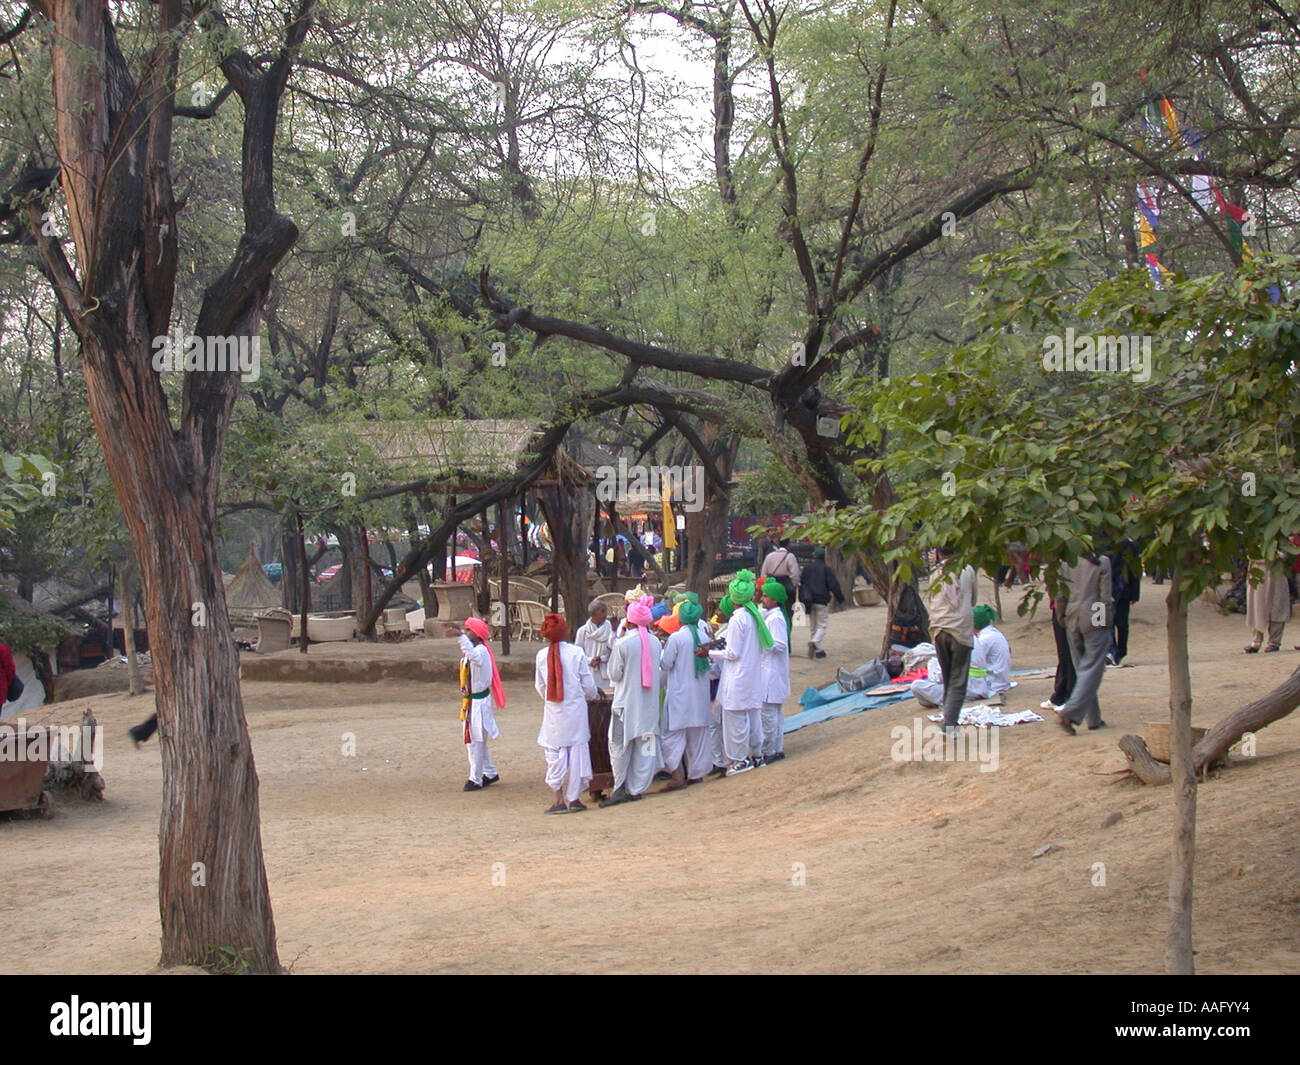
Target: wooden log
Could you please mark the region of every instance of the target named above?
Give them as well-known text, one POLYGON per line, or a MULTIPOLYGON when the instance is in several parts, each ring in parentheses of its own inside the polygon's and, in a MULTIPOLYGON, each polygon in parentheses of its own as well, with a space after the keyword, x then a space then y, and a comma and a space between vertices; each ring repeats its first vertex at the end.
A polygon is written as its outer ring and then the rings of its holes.
POLYGON ((1129 768, 1143 783, 1154 786, 1171 784, 1172 776, 1169 765, 1158 761, 1152 757, 1142 737, 1130 734, 1120 738, 1119 746, 1129 762, 1129 768))

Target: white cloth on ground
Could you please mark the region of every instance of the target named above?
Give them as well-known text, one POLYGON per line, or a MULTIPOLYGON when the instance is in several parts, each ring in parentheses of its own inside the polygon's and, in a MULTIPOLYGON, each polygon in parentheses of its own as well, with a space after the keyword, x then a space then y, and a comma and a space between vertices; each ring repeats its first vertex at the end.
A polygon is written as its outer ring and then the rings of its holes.
MULTIPOLYGON (((1023 723, 1042 722, 1044 718, 1030 710, 1021 711, 1008 714, 1001 712, 998 708, 982 705, 962 707, 958 724, 982 727, 1007 727, 1023 723)), ((943 721, 943 714, 928 715, 929 721, 943 721)))

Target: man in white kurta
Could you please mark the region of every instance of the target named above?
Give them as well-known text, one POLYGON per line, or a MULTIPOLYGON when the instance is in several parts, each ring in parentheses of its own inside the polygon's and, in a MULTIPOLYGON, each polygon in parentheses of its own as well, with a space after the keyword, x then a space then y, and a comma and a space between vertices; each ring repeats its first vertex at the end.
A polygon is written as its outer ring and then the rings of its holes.
POLYGON ((1249 653, 1257 653, 1263 644, 1265 652, 1279 651, 1285 626, 1291 615, 1290 589, 1285 571, 1277 566, 1267 566, 1259 562, 1252 562, 1248 570, 1246 603, 1247 623, 1252 635, 1252 642, 1244 649, 1249 653), (1263 577, 1258 584, 1252 584, 1251 579, 1263 577), (1266 633, 1268 642, 1264 645, 1266 633))
POLYGON ((1005 702, 1005 692, 1010 691, 1011 656, 1008 643, 1004 635, 993 625, 995 614, 993 608, 985 604, 980 604, 973 609, 973 621, 975 632, 975 643, 972 653, 967 694, 967 698, 975 700, 992 700, 1000 704, 1005 702))
POLYGON ((660 667, 661 645, 649 632, 651 596, 630 604, 628 609, 629 633, 616 641, 610 659, 608 672, 614 687, 609 734, 609 746, 615 782, 614 792, 600 804, 610 806, 640 798, 652 782, 656 772, 663 767, 659 733, 661 678, 660 667))
POLYGON ((701 641, 698 626, 701 611, 697 604, 687 601, 677 608, 681 626, 668 637, 660 658, 665 687, 662 720, 662 745, 665 767, 674 777, 664 790, 674 790, 684 786, 687 780, 698 781, 708 772, 713 761, 709 735, 710 709, 708 659, 696 654, 701 641))
POLYGON ((555 802, 545 813, 581 812, 587 808, 579 799, 582 790, 590 784, 593 777, 589 746, 590 734, 587 700, 597 697, 597 687, 587 655, 581 647, 563 640, 568 628, 561 615, 551 614, 543 621, 542 634, 550 643, 536 655, 535 686, 544 703, 542 725, 537 738, 547 760, 546 784, 554 792, 555 802), (553 652, 558 661, 558 690, 552 690, 551 663, 553 652))
POLYGON ((769 584, 764 580, 763 617, 773 641, 772 646, 760 652, 763 691, 761 756, 765 762, 781 760, 784 756, 783 734, 784 728, 783 702, 790 696, 789 671, 789 629, 783 606, 787 593, 785 587, 773 580, 769 584))
POLYGON ((574 641, 586 655, 598 688, 609 689, 610 683, 607 672, 608 661, 615 641, 614 630, 607 618, 608 610, 605 603, 596 598, 589 606, 589 618, 577 631, 574 641))
POLYGON ((710 653, 720 659, 722 666, 718 695, 721 709, 724 752, 728 761, 727 776, 736 775, 757 767, 761 758, 763 682, 758 623, 746 604, 752 605, 753 577, 751 572, 742 570, 729 586, 728 595, 735 609, 728 624, 725 649, 710 653))
POLYGON ((469 618, 459 639, 460 650, 469 669, 469 696, 471 701, 468 719, 468 747, 469 775, 464 791, 476 791, 499 780, 498 771, 490 756, 487 740, 499 738, 499 730, 494 717, 495 698, 493 693, 494 661, 486 642, 491 632, 480 618, 469 618))

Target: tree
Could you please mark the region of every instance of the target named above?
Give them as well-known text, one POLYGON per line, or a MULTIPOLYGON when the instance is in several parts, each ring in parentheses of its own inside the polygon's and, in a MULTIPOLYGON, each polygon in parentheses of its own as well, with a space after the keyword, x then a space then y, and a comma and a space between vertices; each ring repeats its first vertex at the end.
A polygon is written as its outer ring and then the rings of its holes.
POLYGON ((240 36, 216 6, 168 0, 119 8, 73 0, 42 0, 34 6, 49 25, 54 140, 34 147, 54 153, 72 260, 60 235, 44 224, 39 202, 28 200, 22 221, 80 344, 91 413, 138 560, 153 653, 164 775, 159 884, 163 964, 209 963, 231 951, 252 972, 280 971, 260 837, 257 778, 238 683, 238 664, 225 605, 216 533, 217 485, 230 417, 240 386, 240 373, 201 364, 180 383, 178 411, 154 361, 160 339, 171 336, 177 280, 179 204, 173 194, 174 124, 178 116, 209 117, 215 109, 176 102, 180 67, 215 53, 221 73, 242 103, 242 233, 225 270, 208 284, 191 331, 209 353, 214 342, 255 338, 271 272, 297 238, 297 227, 275 209, 274 180, 277 120, 288 76, 314 16, 315 0, 301 0, 285 17, 277 48, 256 60, 239 43, 240 36))
MULTIPOLYGON (((1066 235, 989 259, 971 320, 980 339, 951 352, 946 367, 862 390, 846 423, 850 434, 870 443, 888 432, 892 446, 870 466, 892 477, 899 499, 889 508, 848 507, 824 514, 811 524, 815 534, 840 545, 893 544, 885 556, 909 570, 927 545, 949 544, 964 563, 987 569, 998 565, 1012 541, 1022 541, 1048 569, 1048 586, 1054 588, 1056 563, 1103 551, 1127 535, 1145 545, 1143 558, 1172 573, 1167 601, 1172 777, 1178 788, 1166 953, 1167 972, 1192 972, 1191 917, 1197 768, 1190 740, 1192 698, 1187 647, 1187 604, 1233 565, 1243 545, 1268 564, 1296 556, 1286 534, 1300 527, 1300 475, 1295 462, 1300 393, 1293 375, 1300 358, 1295 296, 1300 274, 1295 259, 1262 259, 1230 273, 1173 281, 1155 290, 1141 269, 1094 283, 1084 256, 1066 235), (1100 354, 1102 369, 1058 367, 1053 357, 1063 343, 1100 354), (1139 363, 1109 364, 1109 337, 1121 337, 1139 363)), ((1229 719, 1259 727, 1300 703, 1295 676, 1283 687, 1229 719)), ((1233 727, 1220 725, 1212 747, 1225 750, 1233 727)))

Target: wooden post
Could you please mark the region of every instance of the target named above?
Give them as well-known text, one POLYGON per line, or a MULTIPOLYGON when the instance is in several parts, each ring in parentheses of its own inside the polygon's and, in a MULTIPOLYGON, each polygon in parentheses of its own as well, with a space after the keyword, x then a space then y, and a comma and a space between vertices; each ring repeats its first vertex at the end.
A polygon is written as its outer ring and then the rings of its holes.
POLYGON ((619 576, 618 569, 619 558, 617 538, 618 534, 616 504, 612 499, 608 504, 608 512, 610 520, 610 530, 611 534, 609 538, 611 557, 611 592, 619 592, 618 581, 619 576))
POLYGON ((300 624, 301 628, 300 653, 307 654, 308 636, 309 585, 310 581, 305 542, 303 517, 301 511, 297 511, 296 516, 301 577, 300 624))
POLYGON ((521 569, 526 569, 528 562, 527 508, 527 495, 526 491, 520 495, 519 510, 519 524, 521 540, 521 569))
POLYGON ((1194 867, 1197 783, 1193 760, 1191 725, 1192 696, 1188 652, 1188 603, 1182 584, 1185 568, 1180 559, 1170 576, 1170 588, 1167 598, 1167 640, 1170 693, 1170 750, 1172 783, 1176 791, 1175 821, 1169 886, 1165 968, 1168 974, 1191 975, 1194 971, 1192 935, 1193 871, 1194 867))
POLYGON ((494 607, 502 618, 501 637, 501 650, 503 655, 510 655, 510 645, 509 586, 508 580, 509 560, 509 548, 512 544, 511 523, 513 504, 510 500, 503 500, 498 504, 499 580, 499 596, 498 605, 494 607))
POLYGON ((373 602, 372 576, 371 570, 370 547, 367 528, 360 526, 360 541, 363 577, 363 587, 362 591, 363 603, 363 609, 358 611, 358 617, 363 619, 369 615, 373 602))
MULTIPOLYGON (((477 591, 476 601, 479 609, 480 615, 486 621, 490 620, 490 588, 488 582, 489 576, 485 560, 480 556, 480 566, 476 575, 477 591)), ((489 521, 489 510, 485 509, 481 512, 480 519, 483 530, 483 548, 481 552, 481 556, 486 554, 490 550, 491 532, 489 521)))

